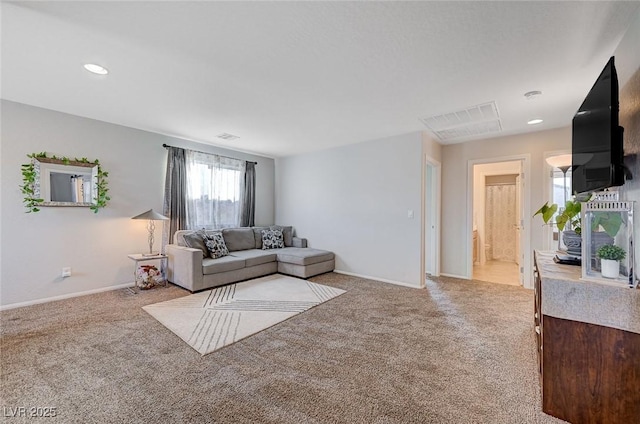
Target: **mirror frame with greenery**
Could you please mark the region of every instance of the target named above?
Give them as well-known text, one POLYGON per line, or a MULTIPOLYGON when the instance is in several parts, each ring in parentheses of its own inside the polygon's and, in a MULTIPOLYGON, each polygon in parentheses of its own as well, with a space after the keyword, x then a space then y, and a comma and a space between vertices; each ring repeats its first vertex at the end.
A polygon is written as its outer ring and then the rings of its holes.
POLYGON ((23 183, 20 187, 24 197, 23 203, 27 209, 26 213, 38 212, 42 206, 80 206, 88 207, 96 214, 100 208, 105 208, 109 199, 107 183, 108 172, 103 170, 98 160, 91 161, 86 158, 77 158, 71 159, 67 157, 48 156, 46 152, 27 154, 31 160, 29 163, 23 164, 21 168, 23 179, 23 183), (91 168, 92 187, 91 202, 62 202, 52 201, 42 198, 41 193, 40 168, 42 164, 53 164, 86 168, 91 168))

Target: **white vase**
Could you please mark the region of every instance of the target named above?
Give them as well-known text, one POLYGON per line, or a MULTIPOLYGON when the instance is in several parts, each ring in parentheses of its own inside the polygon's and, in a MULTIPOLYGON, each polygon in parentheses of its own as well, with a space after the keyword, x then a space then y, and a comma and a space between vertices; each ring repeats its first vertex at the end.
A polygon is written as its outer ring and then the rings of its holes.
POLYGON ((602 277, 609 278, 618 278, 619 274, 619 267, 620 269, 619 261, 614 260, 602 259, 601 262, 601 271, 602 277))

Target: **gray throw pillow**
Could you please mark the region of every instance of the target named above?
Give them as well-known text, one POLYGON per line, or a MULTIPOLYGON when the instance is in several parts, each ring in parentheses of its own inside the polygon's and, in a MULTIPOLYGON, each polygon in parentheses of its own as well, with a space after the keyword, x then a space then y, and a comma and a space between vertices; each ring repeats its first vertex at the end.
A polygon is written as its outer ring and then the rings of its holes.
POLYGON ((214 259, 229 255, 229 251, 226 246, 223 236, 221 232, 216 232, 211 234, 205 234, 204 242, 208 250, 210 257, 214 259))
POLYGON ((284 247, 283 235, 282 231, 278 230, 262 230, 262 249, 264 250, 280 248, 284 247))
POLYGON ((268 231, 269 227, 253 227, 255 244, 255 248, 258 249, 262 249, 262 231, 267 229, 268 231))
POLYGON ((209 256, 209 252, 205 244, 203 235, 207 236, 205 235, 204 230, 196 232, 191 233, 183 235, 186 246, 190 248, 201 249, 204 259, 209 256))
POLYGON ((283 233, 283 238, 284 246, 289 247, 293 246, 293 227, 291 226, 286 226, 274 225, 269 227, 272 230, 279 230, 283 233))

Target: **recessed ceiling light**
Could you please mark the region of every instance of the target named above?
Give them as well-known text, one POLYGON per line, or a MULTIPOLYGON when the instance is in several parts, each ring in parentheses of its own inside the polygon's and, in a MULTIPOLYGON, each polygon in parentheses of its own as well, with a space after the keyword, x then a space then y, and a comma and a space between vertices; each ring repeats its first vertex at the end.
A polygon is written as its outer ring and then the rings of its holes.
POLYGON ((528 121, 527 124, 532 125, 534 125, 539 124, 543 122, 543 120, 544 119, 536 118, 528 121))
POLYGON ((109 71, 104 67, 100 65, 94 64, 85 64, 84 67, 86 70, 95 74, 104 75, 108 74, 109 71))

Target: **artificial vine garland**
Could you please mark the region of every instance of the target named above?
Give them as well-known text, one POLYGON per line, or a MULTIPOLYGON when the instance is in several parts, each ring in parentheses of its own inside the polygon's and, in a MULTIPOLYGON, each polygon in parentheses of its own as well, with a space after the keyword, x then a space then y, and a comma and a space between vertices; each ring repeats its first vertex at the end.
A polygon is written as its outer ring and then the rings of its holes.
POLYGON ((36 176, 34 158, 43 156, 37 156, 42 155, 46 156, 46 151, 38 154, 35 153, 27 156, 32 159, 29 163, 21 165, 24 185, 20 186, 21 190, 25 197, 23 201, 27 209, 27 213, 36 212, 40 210, 38 206, 45 199, 37 198, 35 196, 35 192, 36 176))
POLYGON ((86 158, 77 158, 71 159, 67 157, 58 157, 56 156, 48 157, 46 152, 27 154, 31 161, 26 164, 22 164, 23 185, 20 186, 21 190, 24 195, 24 202, 28 213, 41 211, 39 207, 45 200, 35 197, 37 183, 36 178, 35 161, 38 159, 49 159, 61 161, 64 164, 69 165, 72 161, 80 163, 97 165, 97 193, 96 202, 89 207, 96 214, 100 208, 104 208, 109 200, 107 182, 108 172, 103 170, 98 160, 90 161, 86 158))

